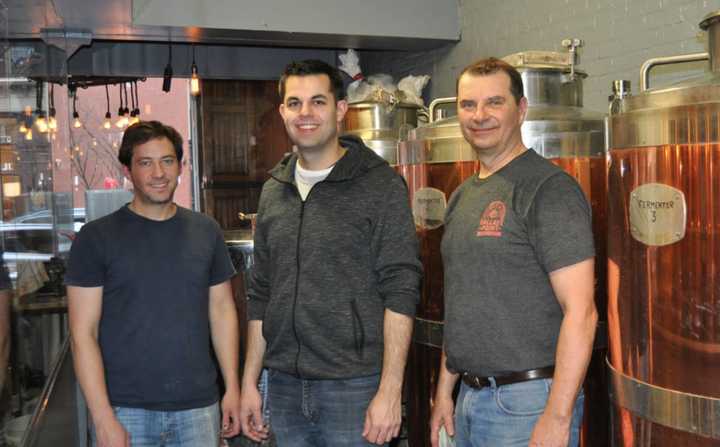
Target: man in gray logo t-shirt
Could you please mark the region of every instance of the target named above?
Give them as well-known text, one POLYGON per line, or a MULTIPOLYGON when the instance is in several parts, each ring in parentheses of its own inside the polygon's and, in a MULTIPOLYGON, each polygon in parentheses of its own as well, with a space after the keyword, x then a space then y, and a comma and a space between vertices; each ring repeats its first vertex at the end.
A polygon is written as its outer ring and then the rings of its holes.
POLYGON ((597 315, 593 299, 594 273, 594 250, 589 206, 580 187, 572 177, 522 144, 521 126, 528 108, 519 73, 505 62, 492 58, 469 65, 458 79, 457 108, 461 131, 480 159, 480 171, 460 185, 448 202, 442 248, 445 277, 445 324, 443 357, 431 421, 433 445, 437 445, 441 426, 454 436, 457 446, 577 446, 582 409, 581 386, 591 354, 597 315), (452 389, 460 378, 462 383, 453 421, 452 389))

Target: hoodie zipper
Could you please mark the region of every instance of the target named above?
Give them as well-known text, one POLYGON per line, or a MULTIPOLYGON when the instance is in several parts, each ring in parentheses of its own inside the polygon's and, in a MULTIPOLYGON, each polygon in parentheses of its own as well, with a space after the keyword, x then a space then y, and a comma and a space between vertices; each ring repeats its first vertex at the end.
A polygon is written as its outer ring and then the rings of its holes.
POLYGON ((296 376, 300 377, 299 368, 299 361, 301 349, 301 345, 298 334, 296 318, 296 313, 299 291, 300 269, 301 265, 300 258, 300 246, 304 216, 305 201, 303 201, 297 188, 298 187, 294 185, 299 198, 301 199, 301 203, 299 225, 296 246, 296 270, 295 289, 292 310, 292 323, 293 333, 297 344, 297 348, 294 365, 296 376))
POLYGON ((294 365, 295 371, 297 377, 302 377, 299 371, 299 362, 301 351, 301 343, 298 335, 296 314, 297 310, 297 305, 299 294, 300 270, 301 266, 300 257, 300 247, 304 218, 304 214, 305 206, 311 196, 313 191, 319 184, 324 182, 324 180, 313 185, 305 199, 303 200, 297 187, 294 183, 292 184, 296 192, 298 197, 301 201, 300 216, 296 246, 296 269, 295 290, 292 311, 292 321, 293 333, 297 344, 297 348, 294 365))

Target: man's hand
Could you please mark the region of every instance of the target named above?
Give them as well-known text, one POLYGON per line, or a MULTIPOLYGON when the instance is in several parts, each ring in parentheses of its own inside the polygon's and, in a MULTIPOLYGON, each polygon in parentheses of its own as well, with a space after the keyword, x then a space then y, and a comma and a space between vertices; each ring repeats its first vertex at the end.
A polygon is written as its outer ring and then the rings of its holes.
POLYGON ((240 432, 240 414, 241 409, 240 404, 240 391, 236 388, 231 390, 227 390, 221 402, 222 420, 222 436, 228 438, 235 436, 240 432))
POLYGON ((240 421, 243 434, 255 442, 260 442, 268 438, 269 434, 269 429, 263 420, 262 413, 262 399, 256 386, 248 386, 243 388, 240 400, 240 421))
POLYGON ((401 423, 401 392, 387 393, 379 390, 372 400, 367 410, 364 427, 362 435, 368 442, 380 445, 384 444, 388 442, 399 435, 401 423))
POLYGON ((439 435, 440 429, 444 426, 446 431, 449 436, 454 436, 455 432, 454 427, 454 418, 453 420, 454 408, 452 398, 436 396, 433 404, 430 423, 431 435, 431 443, 432 447, 439 447, 439 435))
POLYGON ((558 417, 543 413, 538 420, 533 430, 528 447, 567 447, 569 440, 569 432, 571 419, 558 417))
POLYGON ((116 417, 112 416, 105 421, 95 424, 95 432, 97 440, 97 447, 130 447, 130 438, 127 432, 117 419, 116 417))

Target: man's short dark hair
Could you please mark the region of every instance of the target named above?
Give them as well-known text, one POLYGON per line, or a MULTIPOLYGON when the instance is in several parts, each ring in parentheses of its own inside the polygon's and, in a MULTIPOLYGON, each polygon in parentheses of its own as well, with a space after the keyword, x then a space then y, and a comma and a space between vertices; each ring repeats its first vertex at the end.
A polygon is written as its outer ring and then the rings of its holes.
POLYGON ((302 61, 295 61, 290 63, 285 68, 279 82, 279 94, 281 101, 284 101, 285 95, 285 85, 288 77, 293 76, 327 75, 330 81, 331 87, 336 101, 345 100, 346 94, 341 74, 338 69, 320 60, 304 60, 302 61))
POLYGON ((463 75, 467 74, 475 76, 485 76, 494 74, 498 72, 503 72, 507 74, 510 79, 510 90, 517 104, 524 95, 522 78, 519 72, 510 64, 500 59, 493 57, 479 60, 465 67, 458 77, 456 85, 456 96, 458 92, 459 82, 463 75))
POLYGON ((124 133, 118 155, 119 161, 130 170, 134 148, 151 140, 156 139, 166 138, 170 141, 174 148, 178 161, 182 161, 183 151, 183 141, 179 132, 172 127, 164 124, 158 121, 141 121, 128 127, 124 133))

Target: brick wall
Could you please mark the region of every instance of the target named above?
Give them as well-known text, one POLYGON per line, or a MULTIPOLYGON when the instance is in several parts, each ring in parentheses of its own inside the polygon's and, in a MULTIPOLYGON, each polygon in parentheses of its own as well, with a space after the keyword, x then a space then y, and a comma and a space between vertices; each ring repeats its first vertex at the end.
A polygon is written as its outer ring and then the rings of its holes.
MULTIPOLYGON (((638 92, 640 65, 648 58, 706 51, 706 34, 698 29, 698 24, 707 13, 720 9, 720 1, 714 0, 459 0, 462 39, 459 43, 425 53, 401 53, 361 52, 365 73, 388 72, 399 77, 409 73, 432 75, 432 81, 426 93, 427 98, 454 95, 455 78, 460 70, 474 59, 489 56, 501 56, 525 50, 547 50, 562 51, 560 41, 567 37, 577 37, 585 40, 585 47, 580 50, 580 68, 589 74, 585 84, 585 107, 600 111, 605 111, 612 79, 626 79, 631 81, 633 92, 638 92)), ((707 67, 705 63, 694 63, 681 66, 663 66, 652 70, 651 85, 661 86, 696 75, 707 67)))

